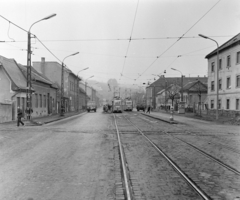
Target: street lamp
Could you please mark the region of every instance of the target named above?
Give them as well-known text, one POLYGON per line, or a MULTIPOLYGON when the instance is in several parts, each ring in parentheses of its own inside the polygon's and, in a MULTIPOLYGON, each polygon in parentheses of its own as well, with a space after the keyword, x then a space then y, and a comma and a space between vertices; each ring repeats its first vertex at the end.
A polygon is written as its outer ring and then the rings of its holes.
POLYGON ((95 75, 91 76, 85 80, 85 105, 87 109, 87 80, 93 77, 95 77, 93 76, 95 75))
POLYGON ((27 108, 28 111, 27 115, 27 119, 29 120, 31 119, 32 101, 32 91, 31 74, 31 42, 31 33, 30 31, 33 25, 41 21, 49 19, 57 15, 55 13, 33 23, 30 27, 28 33, 27 50, 27 90, 26 94, 27 108))
POLYGON ((77 74, 78 81, 77 82, 77 111, 79 111, 79 80, 80 80, 78 76, 79 72, 89 69, 89 67, 85 68, 79 71, 77 74))
POLYGON ((199 36, 205 39, 208 39, 214 41, 217 45, 217 55, 216 70, 216 79, 217 79, 216 83, 217 81, 216 86, 217 84, 216 91, 216 120, 218 120, 219 115, 218 117, 219 102, 219 65, 218 67, 219 63, 218 65, 219 61, 219 46, 217 41, 204 35, 200 34, 199 35, 199 36))
POLYGON ((173 70, 177 71, 181 73, 181 100, 183 103, 183 77, 182 72, 174 68, 170 68, 173 70))
POLYGON ((69 57, 72 56, 79 54, 79 52, 75 52, 77 53, 74 53, 65 57, 62 62, 62 66, 61 79, 61 98, 60 103, 61 101, 60 108, 60 116, 64 116, 64 60, 69 57))

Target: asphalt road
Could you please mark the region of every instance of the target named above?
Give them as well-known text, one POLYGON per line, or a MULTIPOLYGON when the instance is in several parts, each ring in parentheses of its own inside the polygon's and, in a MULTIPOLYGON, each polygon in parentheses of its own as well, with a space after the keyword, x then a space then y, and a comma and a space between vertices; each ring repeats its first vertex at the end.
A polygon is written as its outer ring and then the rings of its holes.
POLYGON ((111 131, 109 128, 110 119, 109 115, 104 115, 100 110, 96 113, 88 113, 84 115, 44 126, 36 127, 31 127, 1 126, 0 129, 0 200, 31 200, 51 200, 96 199, 111 199, 113 194, 114 180, 113 140, 111 131))

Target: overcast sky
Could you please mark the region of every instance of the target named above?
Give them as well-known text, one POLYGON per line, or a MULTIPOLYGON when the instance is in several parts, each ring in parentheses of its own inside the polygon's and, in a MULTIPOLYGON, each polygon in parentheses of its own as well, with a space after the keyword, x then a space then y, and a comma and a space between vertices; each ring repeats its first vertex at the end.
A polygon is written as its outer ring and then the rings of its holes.
MULTIPOLYGON (((26 30, 35 22, 53 13, 58 15, 48 20, 39 22, 32 27, 31 32, 37 36, 56 57, 52 56, 38 40, 32 38, 32 45, 33 49, 32 62, 41 60, 41 57, 45 57, 46 61, 56 61, 60 63, 66 56, 79 51, 78 55, 65 59, 65 64, 76 74, 82 69, 89 67, 89 69, 78 73, 85 79, 94 75, 94 80, 106 82, 109 78, 116 78, 120 84, 141 84, 154 78, 153 74, 160 74, 166 70, 166 77, 180 76, 179 72, 170 69, 174 68, 179 70, 186 76, 202 76, 207 75, 207 61, 204 56, 216 48, 216 44, 209 40, 197 37, 199 33, 212 37, 221 45, 232 37, 240 32, 240 0, 138 0, 38 0, 0 0, 0 15, 4 17, 26 30), (185 34, 183 38, 178 39, 185 34)), ((0 41, 9 41, 0 43, 0 55, 9 58, 14 58, 17 62, 27 65, 27 33, 0 17, 0 41)))

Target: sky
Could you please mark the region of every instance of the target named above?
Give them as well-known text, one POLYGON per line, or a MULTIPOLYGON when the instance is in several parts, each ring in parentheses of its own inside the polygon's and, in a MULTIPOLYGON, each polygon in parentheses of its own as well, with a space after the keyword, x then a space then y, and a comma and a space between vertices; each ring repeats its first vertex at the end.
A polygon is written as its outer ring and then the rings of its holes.
POLYGON ((9 58, 13 58, 19 63, 27 65, 27 32, 33 23, 55 12, 56 17, 36 23, 29 31, 39 39, 32 38, 31 43, 33 53, 31 62, 40 61, 43 56, 46 61, 64 62, 70 70, 79 75, 84 79, 94 76, 91 80, 106 82, 110 79, 116 79, 120 85, 130 85, 141 86, 148 81, 152 82, 156 74, 161 75, 166 70, 165 77, 178 77, 182 74, 188 77, 207 76, 207 61, 204 57, 216 48, 216 42, 198 37, 198 34, 203 34, 214 39, 221 45, 240 32, 240 0, 234 0, 6 0, 0 0, 0 45, 0 55, 9 58), (77 51, 79 54, 63 59, 77 51), (44 47, 38 40, 44 43, 44 47), (85 68, 90 69, 80 71, 85 68), (175 71, 170 68, 180 70, 175 71), (23 29, 18 28, 15 24, 23 29))

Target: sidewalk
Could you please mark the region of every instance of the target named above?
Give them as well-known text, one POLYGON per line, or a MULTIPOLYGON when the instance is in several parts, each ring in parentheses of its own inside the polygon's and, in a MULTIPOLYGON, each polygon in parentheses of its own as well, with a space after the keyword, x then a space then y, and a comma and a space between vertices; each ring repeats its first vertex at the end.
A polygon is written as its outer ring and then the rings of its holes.
MULTIPOLYGON (((232 118, 220 116, 218 120, 216 120, 216 116, 209 115, 205 115, 203 114, 200 116, 195 113, 190 113, 180 114, 176 111, 174 111, 173 117, 175 123, 180 122, 180 123, 186 121, 187 117, 189 119, 191 119, 191 121, 198 121, 198 120, 203 123, 210 123, 221 124, 236 125, 240 125, 240 118, 232 118)), ((169 123, 173 123, 170 120, 171 113, 164 110, 153 110, 150 115, 150 116, 152 115, 161 119, 169 123)), ((147 113, 146 115, 148 115, 147 113)))
MULTIPOLYGON (((49 123, 63 119, 76 115, 78 115, 87 111, 83 110, 80 110, 79 112, 72 112, 64 113, 64 116, 60 116, 59 114, 55 114, 47 116, 33 118, 31 121, 29 121, 25 119, 22 120, 26 127, 27 126, 41 126, 41 125, 49 123)), ((10 121, 12 122, 7 122, 1 124, 3 125, 11 124, 15 124, 18 122, 16 121, 10 121)))

